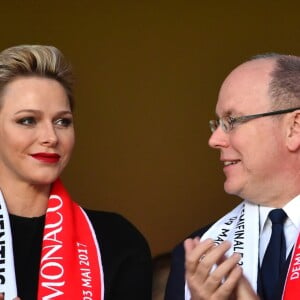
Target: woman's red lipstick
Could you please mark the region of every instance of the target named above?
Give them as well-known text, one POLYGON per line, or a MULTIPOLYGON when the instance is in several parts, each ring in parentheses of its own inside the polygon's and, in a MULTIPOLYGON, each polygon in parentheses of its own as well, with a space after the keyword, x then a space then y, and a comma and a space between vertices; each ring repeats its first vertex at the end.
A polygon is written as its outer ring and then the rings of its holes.
POLYGON ((59 161, 60 157, 61 156, 55 153, 36 153, 31 155, 32 157, 40 161, 47 163, 57 163, 59 161))

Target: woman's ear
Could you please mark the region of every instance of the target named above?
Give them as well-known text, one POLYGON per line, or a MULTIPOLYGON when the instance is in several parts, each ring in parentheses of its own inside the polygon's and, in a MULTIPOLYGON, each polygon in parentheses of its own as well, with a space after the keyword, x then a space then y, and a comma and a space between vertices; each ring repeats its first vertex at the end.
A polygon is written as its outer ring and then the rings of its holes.
POLYGON ((298 110, 294 112, 289 120, 287 131, 287 146, 290 151, 295 151, 299 149, 300 149, 300 110, 298 110))

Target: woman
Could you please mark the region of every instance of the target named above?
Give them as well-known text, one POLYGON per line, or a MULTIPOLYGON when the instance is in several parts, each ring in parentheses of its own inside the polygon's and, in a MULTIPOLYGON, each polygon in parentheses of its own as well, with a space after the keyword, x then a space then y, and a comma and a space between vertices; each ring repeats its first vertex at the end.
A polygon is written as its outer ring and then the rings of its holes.
POLYGON ((148 244, 138 230, 121 216, 113 213, 100 212, 83 209, 73 202, 59 179, 61 173, 69 161, 74 144, 72 75, 70 67, 59 50, 52 46, 23 45, 5 49, 0 55, 0 191, 0 292, 5 294, 5 298, 10 300, 18 296, 22 300, 45 299, 114 299, 135 299, 142 300, 151 299, 151 258, 148 244))

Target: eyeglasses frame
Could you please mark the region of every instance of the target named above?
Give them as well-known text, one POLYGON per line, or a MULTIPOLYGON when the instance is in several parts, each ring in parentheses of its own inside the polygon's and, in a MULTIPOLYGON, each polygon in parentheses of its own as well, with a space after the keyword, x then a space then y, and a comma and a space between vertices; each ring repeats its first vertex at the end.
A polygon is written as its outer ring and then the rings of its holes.
POLYGON ((221 118, 217 120, 210 120, 209 122, 209 126, 212 133, 221 125, 222 130, 226 133, 230 132, 233 128, 234 124, 241 123, 239 124, 258 118, 268 116, 277 115, 281 114, 288 113, 298 110, 300 107, 295 107, 297 108, 291 108, 268 112, 258 114, 248 115, 237 117, 233 117, 229 116, 221 118), (224 119, 227 119, 227 123, 229 124, 229 128, 227 129, 224 125, 224 119))

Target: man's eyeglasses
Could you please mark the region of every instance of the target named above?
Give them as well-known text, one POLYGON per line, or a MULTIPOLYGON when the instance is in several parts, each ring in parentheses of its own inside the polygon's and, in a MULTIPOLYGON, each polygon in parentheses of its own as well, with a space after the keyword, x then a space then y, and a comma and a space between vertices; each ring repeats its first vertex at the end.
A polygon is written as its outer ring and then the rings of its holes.
POLYGON ((209 125, 211 132, 214 132, 220 125, 222 129, 222 130, 227 133, 231 131, 233 128, 235 124, 241 124, 250 120, 262 117, 276 115, 292 112, 296 110, 300 109, 300 106, 295 108, 286 109, 282 110, 274 111, 258 114, 249 115, 237 117, 233 117, 229 116, 223 117, 217 120, 211 120, 209 121, 209 125))

